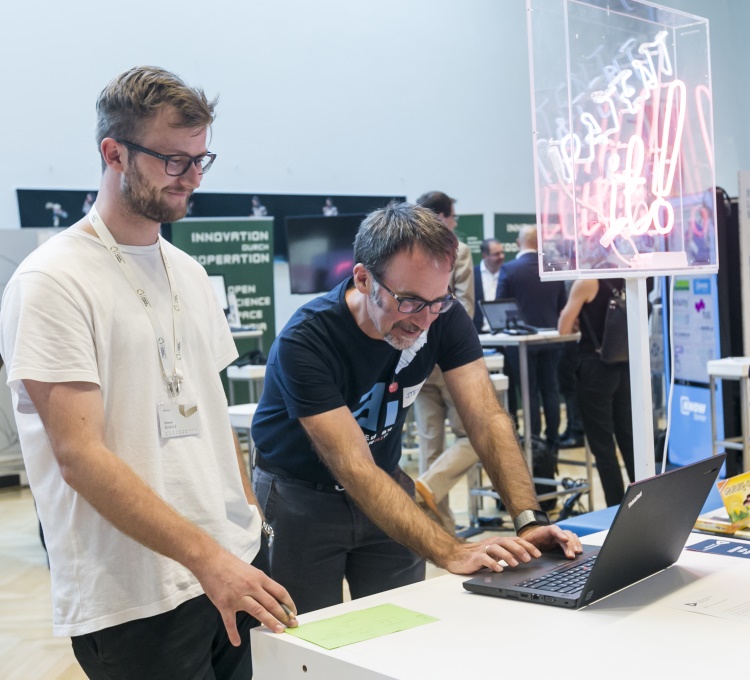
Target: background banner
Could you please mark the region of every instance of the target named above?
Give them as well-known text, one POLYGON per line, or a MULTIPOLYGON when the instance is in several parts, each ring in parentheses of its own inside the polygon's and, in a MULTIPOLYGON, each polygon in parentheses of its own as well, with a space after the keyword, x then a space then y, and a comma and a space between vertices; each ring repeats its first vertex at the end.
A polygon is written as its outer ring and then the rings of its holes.
MULTIPOLYGON (((203 265, 209 274, 220 274, 224 276, 228 294, 236 295, 241 325, 253 325, 263 332, 262 342, 263 350, 266 355, 275 337, 273 250, 273 218, 218 218, 212 219, 188 218, 172 225, 171 238, 174 245, 186 252, 203 265)), ((245 339, 236 341, 240 355, 258 347, 258 339, 245 339)), ((237 399, 241 399, 242 395, 238 394, 237 399)))

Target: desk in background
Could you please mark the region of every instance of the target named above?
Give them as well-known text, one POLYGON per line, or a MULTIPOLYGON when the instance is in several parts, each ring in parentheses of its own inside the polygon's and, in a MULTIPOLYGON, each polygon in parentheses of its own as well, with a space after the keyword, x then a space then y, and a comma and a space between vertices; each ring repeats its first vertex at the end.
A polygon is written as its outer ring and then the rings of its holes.
MULTIPOLYGON (((554 330, 528 335, 509 335, 504 333, 488 334, 480 334, 479 338, 483 348, 495 348, 517 346, 519 350, 520 385, 524 431, 523 449, 529 470, 533 473, 532 450, 532 436, 525 436, 530 433, 531 413, 528 368, 528 345, 536 346, 574 342, 580 340, 580 332, 563 335, 554 330)), ((579 494, 589 492, 589 511, 593 510, 593 503, 590 492, 593 476, 590 450, 586 446, 586 484, 567 487, 562 486, 557 480, 544 478, 534 478, 535 482, 548 485, 554 489, 539 496, 540 501, 567 495, 579 494)), ((470 495, 488 495, 499 499, 497 493, 488 488, 474 486, 470 491, 470 495)))
POLYGON ((263 349, 263 331, 251 328, 240 330, 231 330, 232 337, 236 340, 243 340, 256 338, 258 341, 258 348, 261 352, 263 349))
MULTIPOLYGON (((390 603, 439 618, 437 622, 330 651, 288 635, 276 635, 261 627, 251 631, 255 680, 384 680, 454 680, 495 677, 548 677, 581 680, 652 678, 705 678, 740 675, 750 625, 666 607, 682 590, 694 592, 701 581, 732 578, 738 589, 750 594, 750 560, 684 551, 675 566, 579 611, 494 598, 465 592, 461 582, 469 577, 448 575, 300 616, 301 624, 381 604, 390 603)), ((604 532, 585 537, 588 544, 602 544, 604 532)), ((692 534, 689 543, 705 540, 706 535, 692 534)))
MULTIPOLYGON (((528 345, 547 345, 578 341, 581 333, 562 335, 556 331, 541 331, 531 335, 509 335, 504 333, 488 334, 480 334, 479 338, 483 348, 492 348, 518 346, 519 352, 520 386, 522 402, 522 410, 524 426, 524 435, 530 432, 530 403, 528 365, 528 345)), ((524 452, 530 469, 532 465, 532 442, 530 436, 524 436, 524 452)))

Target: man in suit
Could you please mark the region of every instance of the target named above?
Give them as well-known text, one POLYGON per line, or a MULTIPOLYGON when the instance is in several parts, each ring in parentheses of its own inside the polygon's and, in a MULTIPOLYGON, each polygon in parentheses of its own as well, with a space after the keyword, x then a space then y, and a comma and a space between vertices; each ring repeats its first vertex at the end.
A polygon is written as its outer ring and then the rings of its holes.
POLYGON ((482 261, 474 267, 474 279, 475 303, 473 320, 478 332, 489 330, 481 310, 480 301, 490 301, 495 299, 500 269, 505 258, 503 245, 495 239, 490 238, 482 241, 480 248, 482 261))
MULTIPOLYGON (((536 327, 556 328, 559 315, 566 302, 566 291, 563 281, 541 281, 538 270, 537 231, 535 226, 527 225, 522 228, 518 238, 519 252, 514 260, 503 265, 500 270, 496 298, 515 298, 526 323, 536 327)), ((525 425, 524 430, 538 436, 541 432, 540 395, 545 417, 545 434, 548 446, 556 452, 559 444, 560 410, 560 397, 557 377, 558 373, 559 351, 555 348, 537 348, 531 347, 528 356, 529 391, 531 408, 530 423, 525 425)), ((506 356, 517 379, 520 375, 518 351, 507 351, 506 356)))

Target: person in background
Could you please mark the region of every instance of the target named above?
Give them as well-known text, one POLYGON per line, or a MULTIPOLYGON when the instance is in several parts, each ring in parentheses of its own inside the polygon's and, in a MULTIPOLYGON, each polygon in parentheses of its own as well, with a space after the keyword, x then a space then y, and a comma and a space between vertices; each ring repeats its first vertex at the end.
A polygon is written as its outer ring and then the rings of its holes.
MULTIPOLYGON (((566 300, 565 284, 561 281, 542 281, 539 275, 537 229, 532 225, 525 225, 519 232, 518 243, 520 249, 515 259, 501 266, 496 298, 515 298, 526 323, 539 328, 555 328, 566 300)), ((529 424, 524 424, 524 430, 534 436, 541 435, 540 394, 545 418, 545 435, 547 447, 556 455, 559 443, 560 415, 560 394, 557 380, 559 351, 556 347, 535 348, 531 347, 528 353, 529 394, 531 411, 529 424)), ((517 348, 510 348, 506 354, 516 379, 520 382, 520 373, 517 348)))
POLYGON ((576 280, 571 288, 568 300, 559 318, 558 329, 561 334, 567 334, 580 329, 581 337, 578 347, 576 374, 578 403, 585 436, 596 462, 607 506, 620 504, 624 494, 624 484, 615 446, 615 440, 620 450, 630 481, 635 481, 629 363, 608 364, 602 361, 596 350, 601 345, 606 313, 612 289, 622 290, 625 286, 624 279, 607 279, 605 283, 595 279, 576 280), (584 314, 589 322, 581 320, 584 314))
POLYGON ((268 215, 268 211, 266 207, 261 202, 258 196, 253 196, 251 199, 251 213, 253 217, 264 217, 268 215))
POLYGON ((480 246, 481 262, 474 267, 475 306, 473 316, 473 321, 478 333, 489 332, 489 327, 483 314, 479 303, 483 301, 492 301, 496 299, 497 288, 500 269, 505 259, 504 248, 502 244, 495 239, 483 239, 480 246))
MULTIPOLYGON (((566 428, 560 436, 559 449, 579 448, 584 446, 584 435, 576 391, 577 380, 576 375, 578 348, 576 344, 571 342, 565 342, 562 348, 558 370, 558 382, 561 395, 565 404, 566 418, 566 428)), ((566 282, 566 290, 570 289, 571 282, 566 282)))
MULTIPOLYGON (((474 267, 475 295, 475 307, 473 321, 478 333, 485 333, 490 332, 489 326, 483 314, 479 302, 484 301, 492 301, 496 300, 497 287, 500 269, 505 259, 504 245, 495 239, 484 239, 480 246, 481 262, 474 267)), ((505 349, 497 349, 505 358, 503 372, 508 378, 507 403, 509 413, 515 418, 517 410, 517 385, 509 366, 505 349)))
MULTIPOLYGON (((456 531, 455 518, 450 508, 448 492, 469 466, 478 460, 472 448, 440 369, 437 365, 420 391, 414 405, 415 418, 417 426, 421 476, 416 482, 417 501, 452 534, 456 531), (455 438, 454 444, 447 450, 445 443, 445 422, 447 418, 455 438), (445 453, 440 466, 432 468, 437 459, 445 453)), ((449 285, 457 300, 470 315, 474 312, 474 295, 473 263, 470 248, 459 240, 457 254, 449 285)), ((454 232, 459 222, 455 212, 455 199, 440 191, 432 191, 424 194, 417 199, 417 204, 432 210, 446 227, 454 232)))
POLYGON ((276 535, 270 551, 272 576, 287 587, 301 613, 342 602, 344 577, 354 599, 424 579, 424 557, 453 573, 471 573, 483 567, 498 571, 501 558, 512 567, 558 545, 569 558, 581 551, 579 538, 552 525, 541 510, 512 423, 497 401, 469 313, 457 302, 449 287, 457 249, 457 239, 432 210, 400 202, 369 214, 355 237, 353 276, 326 294, 302 306, 279 334, 269 353, 264 389, 251 428, 256 451, 253 483, 259 503, 276 535), (493 537, 477 543, 459 542, 418 508, 414 500, 414 483, 399 467, 402 431, 407 411, 436 364, 443 370, 443 376, 470 439, 513 518, 518 537, 493 537))
POLYGON ((294 623, 294 604, 286 590, 250 563, 261 554, 262 516, 244 470, 244 463, 234 440, 219 374, 238 354, 203 267, 159 236, 160 225, 184 218, 190 198, 215 159, 205 146, 216 103, 168 71, 147 65, 126 71, 107 84, 97 100, 97 135, 103 171, 97 198, 86 217, 36 250, 19 267, 6 288, 0 309, 0 351, 5 359, 25 465, 44 530, 51 568, 54 634, 71 636, 74 654, 89 678, 244 678, 252 676, 249 628, 260 621, 278 633, 294 623))
POLYGON ((330 198, 326 198, 325 202, 322 208, 322 212, 324 216, 338 216, 339 212, 337 206, 333 202, 332 198, 328 197, 330 198))

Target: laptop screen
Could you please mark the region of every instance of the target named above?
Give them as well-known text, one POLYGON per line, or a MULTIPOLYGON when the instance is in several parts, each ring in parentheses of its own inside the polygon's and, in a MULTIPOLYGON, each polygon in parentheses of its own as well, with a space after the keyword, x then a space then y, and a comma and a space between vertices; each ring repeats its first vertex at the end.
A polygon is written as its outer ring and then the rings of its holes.
POLYGON ((524 319, 519 309, 515 299, 501 299, 493 301, 486 301, 482 303, 482 308, 491 330, 501 330, 507 328, 516 326, 524 323, 524 319))
POLYGON ((224 277, 223 275, 210 275, 208 277, 215 295, 218 301, 220 306, 224 311, 226 313, 229 307, 224 277))

